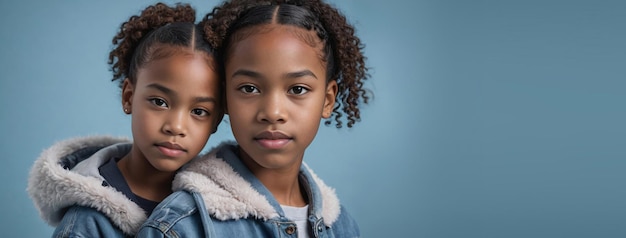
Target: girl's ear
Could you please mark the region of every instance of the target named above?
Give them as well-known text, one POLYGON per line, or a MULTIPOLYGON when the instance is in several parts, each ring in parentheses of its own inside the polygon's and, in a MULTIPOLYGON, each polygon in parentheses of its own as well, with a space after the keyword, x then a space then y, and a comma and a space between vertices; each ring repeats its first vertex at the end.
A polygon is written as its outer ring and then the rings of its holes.
POLYGON ((334 108, 335 103, 338 90, 338 86, 336 80, 331 80, 328 84, 326 90, 325 98, 322 116, 325 120, 326 119, 330 118, 334 108))
POLYGON ((127 77, 123 82, 122 91, 122 104, 124 113, 129 114, 133 113, 132 112, 132 99, 134 91, 134 86, 127 77))

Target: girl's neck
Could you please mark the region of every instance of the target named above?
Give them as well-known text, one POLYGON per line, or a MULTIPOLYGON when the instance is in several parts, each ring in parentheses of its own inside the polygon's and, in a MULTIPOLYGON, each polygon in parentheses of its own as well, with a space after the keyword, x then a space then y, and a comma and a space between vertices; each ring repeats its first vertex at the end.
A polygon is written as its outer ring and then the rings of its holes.
POLYGON ((143 155, 142 153, 133 146, 130 153, 123 157, 117 164, 125 180, 133 193, 143 198, 153 201, 161 201, 171 193, 172 181, 175 175, 175 172, 164 172, 156 170, 143 155))
POLYGON ((272 169, 264 168, 257 163, 244 152, 240 151, 240 157, 244 163, 261 183, 270 191, 279 204, 296 207, 302 207, 307 205, 307 200, 303 194, 303 190, 301 187, 298 179, 301 162, 297 163, 292 166, 286 168, 272 169))
POLYGON ((279 204, 296 207, 304 207, 307 203, 303 195, 303 191, 300 185, 297 172, 288 174, 273 170, 260 170, 262 171, 253 172, 256 176, 272 194, 279 204))

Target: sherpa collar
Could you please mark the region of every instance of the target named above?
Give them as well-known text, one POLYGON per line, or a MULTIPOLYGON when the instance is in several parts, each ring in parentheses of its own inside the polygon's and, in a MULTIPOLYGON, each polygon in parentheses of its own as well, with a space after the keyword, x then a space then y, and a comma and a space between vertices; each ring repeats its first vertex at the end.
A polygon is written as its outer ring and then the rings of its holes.
MULTIPOLYGON (((240 175, 250 171, 237 171, 230 163, 237 163, 238 158, 220 158, 224 155, 234 157, 234 153, 219 153, 228 150, 235 150, 237 145, 233 142, 226 142, 219 146, 210 153, 190 162, 183 170, 177 174, 173 184, 173 190, 185 190, 200 193, 210 215, 220 220, 243 219, 250 217, 265 220, 279 217, 279 213, 273 204, 278 204, 273 197, 267 197, 258 192, 250 182, 240 175)), ((333 188, 329 187, 310 170, 307 165, 303 163, 301 173, 310 184, 313 199, 322 201, 310 201, 310 203, 322 208, 312 208, 323 217, 325 225, 330 226, 337 220, 340 214, 340 204, 333 188)))
POLYGON ((49 224, 54 226, 58 225, 68 207, 77 205, 95 208, 109 218, 113 224, 126 234, 131 235, 136 233, 146 218, 144 211, 124 195, 111 187, 102 186, 103 178, 96 172, 100 163, 93 161, 107 161, 98 157, 106 156, 105 150, 100 150, 77 165, 72 163, 64 163, 67 168, 63 167, 62 162, 75 153, 86 148, 105 148, 111 150, 109 146, 119 143, 130 143, 127 139, 102 136, 89 137, 75 138, 59 142, 44 151, 34 164, 30 172, 27 190, 42 218, 49 224))

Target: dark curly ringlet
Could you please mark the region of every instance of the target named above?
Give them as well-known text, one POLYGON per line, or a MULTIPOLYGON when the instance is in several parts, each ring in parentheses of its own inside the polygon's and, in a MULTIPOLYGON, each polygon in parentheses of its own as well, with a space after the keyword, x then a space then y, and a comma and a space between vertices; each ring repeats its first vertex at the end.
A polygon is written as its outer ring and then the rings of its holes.
MULTIPOLYGON (((356 35, 353 26, 348 23, 344 15, 332 6, 320 0, 234 0, 227 1, 213 9, 199 24, 205 32, 206 40, 215 47, 220 58, 219 63, 223 64, 228 58, 228 50, 238 41, 248 36, 238 35, 242 29, 249 29, 254 26, 271 24, 273 22, 279 24, 296 26, 307 30, 314 31, 323 44, 321 55, 327 67, 327 80, 336 80, 338 85, 338 95, 333 111, 334 118, 337 129, 342 127, 342 112, 346 114, 348 127, 352 127, 360 118, 359 102, 367 103, 372 93, 363 88, 364 81, 369 78, 368 69, 365 64, 366 58, 363 54, 364 46, 356 35)), ((225 79, 222 64, 220 69, 221 79, 225 79)), ((330 125, 332 121, 326 121, 325 125, 330 125)))
POLYGON ((154 54, 159 47, 174 46, 189 48, 195 51, 206 52, 208 56, 214 56, 213 48, 204 39, 203 32, 199 26, 195 25, 195 11, 189 4, 177 4, 172 7, 162 3, 158 3, 145 8, 139 16, 132 16, 128 21, 123 23, 119 32, 113 39, 114 49, 110 52, 108 62, 111 66, 113 77, 112 81, 119 80, 119 86, 122 87, 124 79, 128 78, 133 84, 136 83, 136 78, 137 70, 147 63, 162 55, 154 54))

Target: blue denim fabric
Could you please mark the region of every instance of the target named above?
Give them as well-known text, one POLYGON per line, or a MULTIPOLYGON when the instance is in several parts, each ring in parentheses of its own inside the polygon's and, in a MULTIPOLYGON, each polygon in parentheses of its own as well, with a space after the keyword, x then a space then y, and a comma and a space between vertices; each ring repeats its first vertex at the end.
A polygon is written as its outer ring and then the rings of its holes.
POLYGON ((65 214, 60 224, 56 228, 52 236, 53 238, 70 237, 126 237, 120 229, 114 226, 108 218, 103 214, 95 209, 82 206, 72 206, 65 214))
MULTIPOLYGON (((209 217, 206 209, 200 209, 204 204, 199 194, 185 191, 177 191, 171 195, 158 206, 139 231, 136 237, 165 237, 169 238, 188 237, 239 237, 243 238, 250 237, 297 237, 297 231, 287 232, 291 229, 295 229, 296 224, 283 216, 278 218, 265 221, 252 218, 222 221, 209 217)), ((322 219, 314 216, 309 216, 309 223, 314 237, 359 237, 360 233, 356 223, 342 206, 340 217, 330 228, 325 226, 322 219)))
MULTIPOLYGON (((253 188, 266 198, 278 213, 279 217, 266 220, 258 219, 251 215, 246 218, 224 221, 211 217, 208 213, 200 194, 187 191, 178 191, 172 194, 159 204, 137 234, 137 237, 293 237, 297 237, 296 224, 286 218, 279 204, 272 195, 238 158, 233 148, 221 149, 217 156, 225 161, 242 177, 251 184, 253 188)), ((342 206, 337 220, 329 227, 325 225, 322 216, 322 198, 319 189, 307 169, 302 166, 300 174, 300 179, 309 197, 309 226, 311 237, 360 237, 359 227, 354 220, 342 206)))

